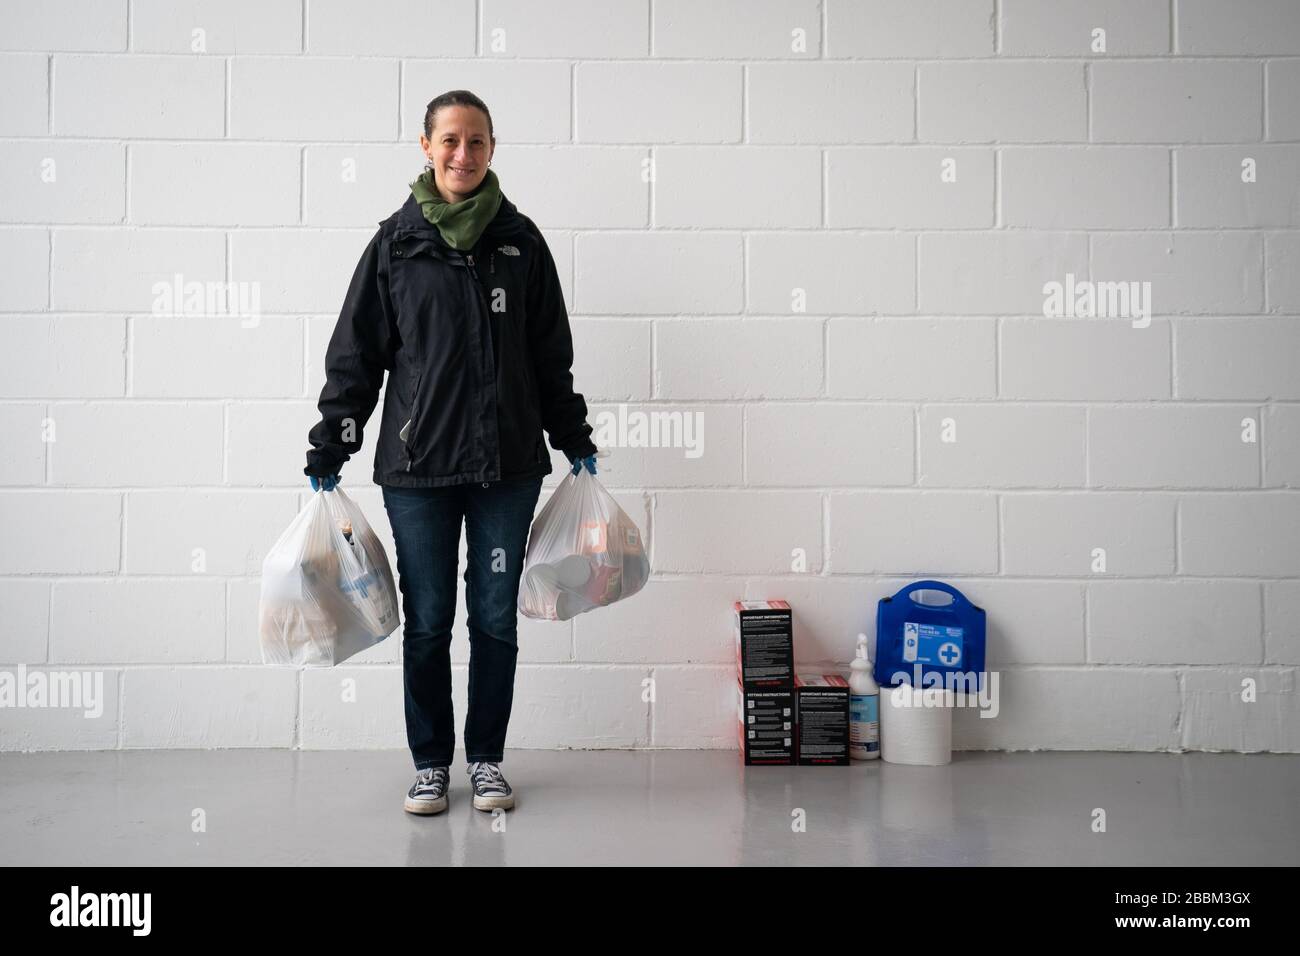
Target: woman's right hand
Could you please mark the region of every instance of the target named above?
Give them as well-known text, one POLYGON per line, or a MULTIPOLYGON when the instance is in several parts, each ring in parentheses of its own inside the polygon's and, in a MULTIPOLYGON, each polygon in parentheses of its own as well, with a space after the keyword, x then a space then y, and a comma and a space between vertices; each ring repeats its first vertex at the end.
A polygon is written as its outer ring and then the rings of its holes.
POLYGON ((323 489, 325 491, 333 491, 336 485, 341 481, 341 477, 337 474, 321 478, 314 476, 310 476, 310 483, 313 491, 318 491, 323 489))

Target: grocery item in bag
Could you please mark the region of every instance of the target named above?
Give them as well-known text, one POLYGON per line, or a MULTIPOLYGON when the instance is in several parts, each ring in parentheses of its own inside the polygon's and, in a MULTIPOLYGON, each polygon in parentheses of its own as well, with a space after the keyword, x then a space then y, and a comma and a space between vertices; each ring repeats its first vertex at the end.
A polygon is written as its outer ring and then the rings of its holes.
POLYGON ((546 620, 568 620, 576 615, 627 598, 641 589, 649 578, 650 567, 639 528, 591 473, 585 470, 566 476, 532 524, 519 594, 518 609, 527 617, 546 620))
POLYGON ((399 626, 397 594, 387 555, 358 506, 337 486, 332 492, 318 491, 276 542, 264 560, 259 607, 259 634, 263 663, 303 666, 334 666, 385 638, 399 626))

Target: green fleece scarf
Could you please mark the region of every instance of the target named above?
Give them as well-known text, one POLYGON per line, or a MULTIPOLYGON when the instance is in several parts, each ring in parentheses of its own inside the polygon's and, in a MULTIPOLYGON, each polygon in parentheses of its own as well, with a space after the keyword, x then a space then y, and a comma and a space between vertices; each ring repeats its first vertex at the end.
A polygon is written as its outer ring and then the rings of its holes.
POLYGON ((448 203, 436 189, 433 169, 427 169, 409 186, 427 221, 437 227, 444 240, 456 251, 465 251, 472 249, 488 224, 496 215, 501 205, 502 195, 497 177, 493 170, 488 169, 481 184, 470 197, 460 202, 448 203))

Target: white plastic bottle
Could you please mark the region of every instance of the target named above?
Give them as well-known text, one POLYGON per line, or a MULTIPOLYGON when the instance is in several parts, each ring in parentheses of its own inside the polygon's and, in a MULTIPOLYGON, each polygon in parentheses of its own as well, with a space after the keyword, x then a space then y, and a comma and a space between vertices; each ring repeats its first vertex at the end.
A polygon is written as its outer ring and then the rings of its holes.
POLYGON ((865 634, 859 634, 856 657, 851 663, 850 690, 850 735, 849 754, 852 759, 861 760, 880 758, 879 715, 879 688, 871 673, 871 664, 868 658, 865 634))

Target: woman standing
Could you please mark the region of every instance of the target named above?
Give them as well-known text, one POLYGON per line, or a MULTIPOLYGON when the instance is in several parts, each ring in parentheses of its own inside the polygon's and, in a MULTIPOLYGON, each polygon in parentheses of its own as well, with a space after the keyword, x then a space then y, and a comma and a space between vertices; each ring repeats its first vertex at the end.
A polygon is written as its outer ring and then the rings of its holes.
POLYGON ((488 107, 472 92, 455 89, 428 103, 420 144, 429 161, 402 207, 383 223, 362 254, 326 351, 326 382, 318 403, 322 419, 310 432, 306 472, 314 489, 332 491, 342 464, 359 449, 387 370, 387 385, 374 466, 394 535, 404 611, 403 661, 407 740, 419 775, 405 797, 405 810, 425 814, 444 811, 455 738, 451 693, 450 641, 457 596, 456 574, 462 521, 466 529, 468 564, 465 575, 471 648, 464 743, 476 809, 512 808, 514 795, 500 769, 512 703, 517 647, 517 597, 527 537, 544 476, 553 471, 542 430, 574 469, 596 470, 585 398, 573 391, 571 334, 556 266, 542 234, 502 193, 491 163, 496 141, 488 107))

